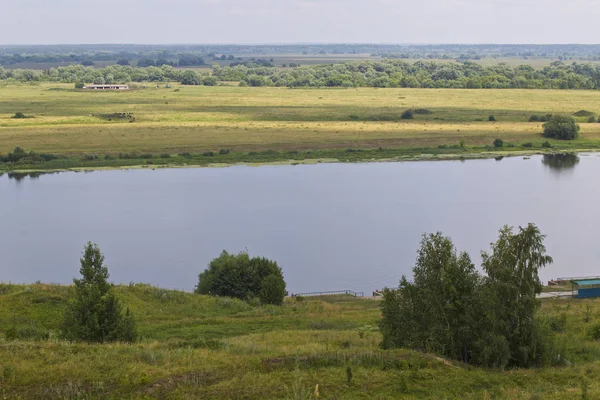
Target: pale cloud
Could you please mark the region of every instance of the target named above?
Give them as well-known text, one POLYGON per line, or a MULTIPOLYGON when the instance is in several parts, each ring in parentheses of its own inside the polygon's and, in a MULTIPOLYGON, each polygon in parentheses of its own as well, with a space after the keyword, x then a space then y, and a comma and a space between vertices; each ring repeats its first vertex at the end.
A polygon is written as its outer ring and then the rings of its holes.
POLYGON ((600 2, 595 0, 381 0, 14 0, 3 2, 2 10, 3 18, 0 27, 0 43, 8 44, 29 43, 304 43, 310 42, 399 43, 597 43, 600 14, 600 2))

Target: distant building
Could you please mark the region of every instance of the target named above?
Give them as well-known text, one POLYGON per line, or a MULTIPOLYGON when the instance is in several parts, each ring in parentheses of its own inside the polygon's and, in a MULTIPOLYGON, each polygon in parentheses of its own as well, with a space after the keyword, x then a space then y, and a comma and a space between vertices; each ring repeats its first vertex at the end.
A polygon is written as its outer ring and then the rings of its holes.
POLYGON ((93 90, 126 90, 130 89, 128 85, 116 84, 96 84, 94 85, 89 85, 84 87, 84 89, 93 90))
POLYGON ((573 297, 578 298, 589 298, 600 297, 600 279, 591 279, 575 279, 571 281, 573 288, 573 297))

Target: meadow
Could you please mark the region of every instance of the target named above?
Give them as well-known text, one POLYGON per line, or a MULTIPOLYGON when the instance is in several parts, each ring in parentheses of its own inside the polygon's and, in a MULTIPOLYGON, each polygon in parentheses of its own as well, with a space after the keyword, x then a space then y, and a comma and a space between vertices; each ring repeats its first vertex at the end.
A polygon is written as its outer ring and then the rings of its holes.
POLYGON ((600 300, 543 300, 541 314, 556 320, 555 329, 567 355, 566 366, 553 368, 503 371, 481 369, 407 350, 382 350, 379 346, 381 338, 376 326, 380 316, 379 301, 342 296, 322 298, 286 299, 284 306, 262 306, 226 298, 217 298, 161 289, 141 284, 116 287, 118 297, 135 314, 142 340, 135 344, 78 344, 61 341, 57 337, 62 312, 72 289, 67 286, 38 284, 30 285, 1 284, 0 289, 0 396, 4 399, 84 398, 89 399, 186 399, 199 398, 222 399, 417 399, 567 399, 598 398, 600 394, 600 345, 589 337, 590 328, 600 321, 600 300))
MULTIPOLYGON (((119 153, 131 153, 133 159, 142 154, 157 157, 161 154, 174 155, 184 153, 199 154, 226 149, 237 155, 260 152, 278 152, 267 161, 314 158, 347 160, 343 153, 348 150, 381 150, 364 158, 392 158, 399 155, 458 153, 463 157, 469 154, 494 151, 511 152, 543 150, 542 122, 527 122, 532 114, 560 113, 570 115, 580 110, 588 110, 598 116, 600 95, 597 91, 537 90, 382 89, 367 88, 351 89, 311 89, 216 87, 147 84, 130 91, 116 92, 96 92, 72 89, 70 84, 45 83, 36 85, 0 85, 0 154, 6 154, 18 146, 28 151, 62 155, 78 164, 88 154, 90 161, 107 154, 118 158, 119 153), (114 113, 133 113, 135 121, 106 117, 114 113), (407 109, 418 110, 413 119, 405 120, 399 116, 407 109), (503 149, 490 148, 497 137, 506 142, 503 149), (18 111, 31 118, 19 119, 12 118, 18 111), (487 121, 491 114, 496 122, 487 121), (296 152, 308 153, 295 157, 296 152)), ((556 151, 600 148, 600 123, 587 123, 588 117, 577 117, 582 127, 580 138, 574 141, 549 141, 556 151)), ((252 161, 246 158, 229 156, 221 162, 252 161)), ((119 164, 118 159, 103 164, 114 166, 119 164)))

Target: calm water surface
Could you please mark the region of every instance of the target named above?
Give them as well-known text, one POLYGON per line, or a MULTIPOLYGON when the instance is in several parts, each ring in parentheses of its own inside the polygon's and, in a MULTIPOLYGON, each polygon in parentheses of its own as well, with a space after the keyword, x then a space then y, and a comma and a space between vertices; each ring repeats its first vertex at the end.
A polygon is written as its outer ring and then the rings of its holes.
POLYGON ((192 290, 199 274, 223 249, 234 252, 247 249, 250 254, 276 259, 283 268, 290 292, 348 289, 369 292, 382 287, 396 285, 401 275, 411 271, 421 233, 439 231, 452 237, 459 250, 467 250, 478 264, 480 250, 488 248, 502 225, 523 225, 534 221, 548 236, 547 247, 556 262, 543 271, 542 277, 600 275, 600 248, 597 228, 600 224, 600 156, 594 154, 575 156, 553 156, 491 160, 354 164, 324 164, 309 166, 281 166, 111 171, 43 175, 37 178, 2 175, 0 179, 0 281, 69 283, 78 273, 79 257, 87 240, 97 242, 105 254, 112 281, 120 283, 145 282, 163 287, 192 290))

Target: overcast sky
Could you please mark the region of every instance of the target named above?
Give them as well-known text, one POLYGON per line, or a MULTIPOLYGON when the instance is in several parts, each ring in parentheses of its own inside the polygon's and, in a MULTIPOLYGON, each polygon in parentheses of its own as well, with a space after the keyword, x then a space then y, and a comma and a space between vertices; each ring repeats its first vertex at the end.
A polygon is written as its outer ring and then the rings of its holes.
POLYGON ((149 44, 176 43, 392 43, 600 43, 600 0, 311 0, 2 0, 2 20, 0 24, 0 44, 144 43, 149 44))

